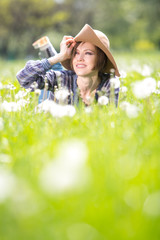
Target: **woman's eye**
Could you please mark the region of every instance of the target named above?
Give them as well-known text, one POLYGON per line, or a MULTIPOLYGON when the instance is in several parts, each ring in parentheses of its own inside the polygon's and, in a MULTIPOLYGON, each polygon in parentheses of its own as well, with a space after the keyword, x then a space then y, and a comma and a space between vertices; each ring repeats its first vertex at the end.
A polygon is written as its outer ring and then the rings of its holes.
POLYGON ((93 53, 91 52, 86 52, 86 55, 93 55, 93 53))

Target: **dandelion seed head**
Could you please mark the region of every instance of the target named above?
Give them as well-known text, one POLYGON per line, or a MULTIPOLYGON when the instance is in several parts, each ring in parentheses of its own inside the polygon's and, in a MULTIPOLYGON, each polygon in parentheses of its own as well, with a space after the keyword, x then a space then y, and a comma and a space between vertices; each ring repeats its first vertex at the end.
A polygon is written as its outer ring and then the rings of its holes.
POLYGON ((59 146, 59 150, 56 158, 45 166, 40 175, 40 184, 45 191, 52 194, 57 194, 65 192, 69 190, 74 189, 86 183, 87 179, 87 174, 88 176, 86 165, 87 153, 87 149, 85 144, 79 140, 75 139, 63 143, 59 146))
POLYGON ((111 88, 115 88, 116 89, 120 87, 120 81, 118 77, 115 77, 110 79, 111 88))
POLYGON ((122 86, 120 89, 120 90, 122 93, 126 93, 128 90, 129 89, 125 86, 122 86))
POLYGON ((120 73, 120 78, 126 78, 127 74, 124 70, 121 70, 120 73))
POLYGON ((144 64, 141 70, 141 74, 144 76, 146 76, 146 77, 151 75, 153 71, 153 70, 150 66, 145 64, 145 66, 144 64))
POLYGON ((27 91, 20 90, 16 95, 15 93, 15 99, 19 99, 23 98, 27 95, 27 91))
POLYGON ((134 94, 137 98, 142 99, 150 96, 152 92, 153 93, 156 89, 156 80, 154 78, 148 77, 141 81, 138 81, 131 85, 133 86, 132 89, 134 94))
POLYGON ((106 105, 110 102, 109 101, 108 97, 104 96, 100 96, 98 99, 98 103, 101 105, 106 105))
POLYGON ((64 102, 67 98, 69 95, 69 91, 66 89, 60 89, 56 91, 55 93, 55 97, 58 101, 62 102, 60 101, 64 102))
POLYGON ((10 102, 4 101, 1 105, 2 110, 4 110, 8 112, 16 112, 22 109, 21 108, 16 102, 10 102))
POLYGON ((85 107, 85 113, 90 114, 93 110, 94 109, 90 106, 86 106, 88 107, 85 107))

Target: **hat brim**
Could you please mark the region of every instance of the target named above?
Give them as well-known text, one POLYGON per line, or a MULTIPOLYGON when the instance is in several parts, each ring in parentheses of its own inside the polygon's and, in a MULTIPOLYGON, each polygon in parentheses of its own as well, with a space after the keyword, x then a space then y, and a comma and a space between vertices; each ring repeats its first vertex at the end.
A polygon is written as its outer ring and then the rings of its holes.
MULTIPOLYGON (((109 50, 98 37, 92 28, 87 24, 85 24, 85 25, 81 30, 75 37, 74 40, 77 42, 89 42, 98 47, 105 53, 108 58, 108 61, 106 67, 104 71, 106 73, 110 73, 111 69, 114 69, 115 71, 115 75, 119 77, 120 76, 117 65, 110 51, 109 50)), ((70 59, 68 59, 62 62, 61 63, 66 69, 71 70, 71 64, 70 59)))

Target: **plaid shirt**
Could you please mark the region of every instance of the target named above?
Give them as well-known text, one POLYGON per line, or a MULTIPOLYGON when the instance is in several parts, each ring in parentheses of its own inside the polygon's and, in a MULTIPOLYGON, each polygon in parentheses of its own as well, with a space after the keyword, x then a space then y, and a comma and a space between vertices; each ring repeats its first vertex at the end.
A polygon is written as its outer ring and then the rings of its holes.
MULTIPOLYGON (((37 61, 32 60, 28 61, 23 69, 18 72, 16 76, 21 86, 25 88, 30 88, 34 90, 32 86, 35 81, 38 85, 37 88, 42 89, 44 90, 46 78, 47 80, 48 90, 50 90, 49 99, 54 99, 54 94, 55 88, 59 88, 59 86, 63 87, 68 89, 71 94, 69 95, 68 100, 68 104, 77 104, 79 100, 79 95, 78 93, 79 91, 77 83, 77 75, 72 71, 66 70, 58 71, 54 71, 47 59, 42 59, 44 60, 35 60, 37 61)), ((95 97, 95 99, 97 102, 99 95, 99 92, 103 92, 100 95, 104 95, 110 98, 110 74, 106 73, 107 74, 102 74, 100 83, 96 90, 95 97)), ((115 88, 117 89, 114 89, 114 97, 115 105, 118 106, 119 88, 115 88)))

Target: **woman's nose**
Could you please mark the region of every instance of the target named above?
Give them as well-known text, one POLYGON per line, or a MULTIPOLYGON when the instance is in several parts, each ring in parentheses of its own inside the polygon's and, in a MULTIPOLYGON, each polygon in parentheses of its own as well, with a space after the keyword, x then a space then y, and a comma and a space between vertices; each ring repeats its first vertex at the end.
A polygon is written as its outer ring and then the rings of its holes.
POLYGON ((78 60, 83 60, 84 58, 83 53, 79 53, 77 57, 78 60))

